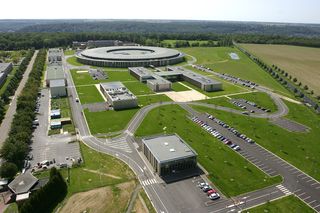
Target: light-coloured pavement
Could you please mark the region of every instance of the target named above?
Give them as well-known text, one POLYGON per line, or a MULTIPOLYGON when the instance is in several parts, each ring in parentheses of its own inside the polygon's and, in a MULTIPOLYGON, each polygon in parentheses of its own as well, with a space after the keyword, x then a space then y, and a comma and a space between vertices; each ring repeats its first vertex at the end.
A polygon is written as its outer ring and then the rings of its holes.
POLYGON ((24 74, 23 73, 23 78, 22 78, 20 83, 14 95, 7 111, 5 117, 2 122, 0 128, 0 149, 8 136, 11 126, 12 121, 16 112, 17 103, 17 99, 21 93, 28 79, 29 75, 31 71, 35 60, 38 53, 38 49, 34 54, 24 74))

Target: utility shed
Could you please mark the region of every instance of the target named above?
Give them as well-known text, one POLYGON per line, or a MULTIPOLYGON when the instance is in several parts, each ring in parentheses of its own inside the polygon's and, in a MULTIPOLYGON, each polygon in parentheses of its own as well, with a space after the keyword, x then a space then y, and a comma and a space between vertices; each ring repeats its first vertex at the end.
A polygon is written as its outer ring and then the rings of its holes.
POLYGON ((165 176, 179 172, 189 170, 196 168, 197 164, 197 153, 190 147, 177 135, 173 134, 174 135, 164 135, 151 137, 142 139, 142 149, 144 154, 157 173, 161 176, 165 176))
POLYGON ((67 96, 66 86, 65 81, 64 79, 57 79, 55 80, 50 80, 50 87, 51 97, 63 97, 67 96))

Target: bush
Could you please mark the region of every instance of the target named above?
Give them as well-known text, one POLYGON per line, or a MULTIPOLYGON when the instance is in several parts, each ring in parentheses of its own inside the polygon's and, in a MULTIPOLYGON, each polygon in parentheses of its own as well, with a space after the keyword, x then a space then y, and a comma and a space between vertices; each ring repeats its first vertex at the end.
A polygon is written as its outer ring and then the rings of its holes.
POLYGON ((13 163, 7 162, 5 162, 1 165, 0 170, 0 175, 3 179, 4 178, 12 179, 18 171, 18 170, 17 166, 13 163))

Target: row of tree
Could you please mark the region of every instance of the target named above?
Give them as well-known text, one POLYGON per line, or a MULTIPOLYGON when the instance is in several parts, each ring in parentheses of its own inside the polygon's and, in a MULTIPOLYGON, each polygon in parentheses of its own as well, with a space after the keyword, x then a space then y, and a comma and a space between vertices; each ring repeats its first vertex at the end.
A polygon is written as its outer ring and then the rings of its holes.
POLYGON ((32 136, 33 131, 32 127, 32 123, 35 117, 35 111, 37 97, 41 81, 42 72, 43 72, 46 59, 46 50, 43 49, 39 51, 37 56, 27 82, 21 94, 18 98, 16 112, 14 118, 12 122, 10 131, 9 136, 4 143, 0 151, 1 156, 5 161, 1 166, 0 170, 2 174, 7 172, 3 171, 9 166, 15 165, 17 169, 22 169, 24 160, 28 154, 32 136))
POLYGON ((31 194, 31 197, 20 205, 19 206, 19 212, 22 213, 48 213, 52 212, 58 203, 62 201, 65 197, 67 193, 67 185, 63 177, 59 171, 54 167, 50 170, 50 177, 48 183, 40 189, 33 194, 31 194))
MULTIPOLYGON (((309 104, 318 112, 320 112, 318 103, 311 97, 306 94, 306 92, 309 88, 306 84, 305 87, 304 85, 303 90, 299 88, 301 87, 302 87, 302 82, 298 83, 298 87, 296 86, 297 80, 297 78, 294 78, 286 72, 275 65, 270 66, 262 61, 262 60, 254 56, 247 51, 240 47, 237 47, 248 56, 255 62, 264 70, 271 74, 271 76, 284 86, 287 89, 295 94, 295 96, 301 98, 304 102, 309 104)), ((313 91, 312 90, 311 95, 313 95, 313 91)))
POLYGON ((0 99, 0 124, 3 119, 5 114, 5 105, 9 104, 10 100, 10 96, 12 96, 15 92, 19 84, 28 65, 31 59, 34 52, 35 51, 31 50, 26 54, 26 56, 21 63, 17 69, 14 75, 7 86, 3 94, 1 94, 0 99))
POLYGON ((66 47, 71 45, 73 41, 104 40, 119 40, 133 42, 144 45, 148 45, 161 46, 162 42, 160 41, 169 40, 182 40, 189 41, 193 40, 206 41, 216 41, 208 45, 231 46, 233 41, 241 43, 256 43, 279 44, 286 44, 306 46, 320 47, 320 38, 295 37, 251 34, 225 34, 203 33, 150 33, 110 32, 89 32, 87 33, 0 33, 0 50, 16 50, 34 48, 36 49, 58 47, 66 47))

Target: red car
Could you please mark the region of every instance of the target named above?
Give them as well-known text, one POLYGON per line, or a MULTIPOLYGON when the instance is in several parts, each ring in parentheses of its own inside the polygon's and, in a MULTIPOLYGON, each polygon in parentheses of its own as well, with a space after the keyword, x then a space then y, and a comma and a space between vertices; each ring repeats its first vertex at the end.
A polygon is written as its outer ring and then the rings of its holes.
POLYGON ((212 194, 212 193, 216 193, 216 190, 212 189, 208 191, 207 194, 208 196, 212 194))

